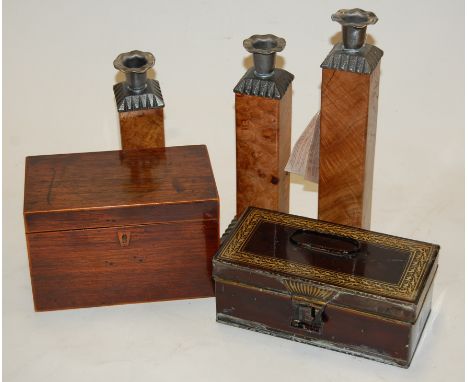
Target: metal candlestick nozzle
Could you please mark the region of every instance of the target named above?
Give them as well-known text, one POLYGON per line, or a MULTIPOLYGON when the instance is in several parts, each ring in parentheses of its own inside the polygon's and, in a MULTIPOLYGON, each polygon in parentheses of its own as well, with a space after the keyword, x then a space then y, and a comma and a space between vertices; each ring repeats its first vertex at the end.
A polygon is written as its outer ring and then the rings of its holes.
POLYGON ((366 38, 366 33, 367 25, 375 24, 378 20, 377 16, 372 12, 365 11, 358 8, 352 9, 343 9, 339 10, 331 16, 332 20, 342 24, 342 31, 343 45, 345 49, 358 50, 364 45, 366 38))
POLYGON ((248 52, 253 53, 254 66, 255 68, 254 74, 261 78, 268 78, 273 76, 274 72, 276 53, 282 51, 286 45, 286 41, 283 39, 271 34, 267 34, 265 35, 254 35, 243 41, 243 46, 248 52))

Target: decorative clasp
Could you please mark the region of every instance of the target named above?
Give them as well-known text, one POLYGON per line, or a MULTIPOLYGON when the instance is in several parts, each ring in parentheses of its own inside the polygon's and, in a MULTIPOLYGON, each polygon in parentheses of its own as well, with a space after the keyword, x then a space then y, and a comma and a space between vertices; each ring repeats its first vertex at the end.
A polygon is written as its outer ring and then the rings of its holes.
POLYGON ((326 305, 332 300, 334 294, 332 291, 315 286, 308 283, 304 283, 299 281, 284 279, 283 284, 291 295, 293 312, 291 326, 297 328, 312 332, 321 333, 322 328, 327 319, 325 312, 326 305))
POLYGON ((293 317, 291 322, 291 326, 297 328, 312 332, 321 333, 323 324, 326 320, 326 317, 324 311, 326 305, 325 303, 311 302, 307 302, 293 298, 292 300, 293 310, 293 317))

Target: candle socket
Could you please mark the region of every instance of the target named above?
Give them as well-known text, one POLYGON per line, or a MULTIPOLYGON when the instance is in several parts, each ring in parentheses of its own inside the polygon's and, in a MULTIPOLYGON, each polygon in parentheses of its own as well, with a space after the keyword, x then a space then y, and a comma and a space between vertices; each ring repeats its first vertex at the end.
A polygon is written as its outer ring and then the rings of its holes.
POLYGON ((344 49, 351 50, 357 50, 361 48, 364 44, 366 39, 366 31, 367 27, 358 28, 351 26, 342 26, 342 33, 343 45, 344 49))

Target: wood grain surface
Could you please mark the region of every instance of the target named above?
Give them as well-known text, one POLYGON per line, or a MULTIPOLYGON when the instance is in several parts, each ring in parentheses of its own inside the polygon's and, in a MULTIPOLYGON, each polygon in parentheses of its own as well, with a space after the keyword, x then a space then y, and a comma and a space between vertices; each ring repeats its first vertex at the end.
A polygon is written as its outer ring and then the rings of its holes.
POLYGON ((320 163, 318 219, 368 229, 370 225, 371 211, 373 171, 380 71, 378 66, 371 75, 359 74, 328 69, 323 69, 322 76, 322 87, 320 133, 320 163))
POLYGON ((135 149, 156 148, 165 146, 164 117, 163 107, 150 109, 124 112, 119 112, 122 149, 135 149))
POLYGON ((211 276, 212 270, 211 259, 218 246, 219 232, 218 219, 189 221, 145 225, 27 234, 31 277, 35 308, 38 311, 164 300, 214 296, 211 276), (125 243, 121 242, 125 234, 125 243))
POLYGON ((184 298, 204 297, 213 295, 211 275, 211 259, 219 245, 219 200, 206 146, 183 146, 166 148, 39 156, 26 158, 24 213, 32 286, 36 310, 49 310, 184 298))
POLYGON ((237 175, 237 213, 238 217, 248 206, 253 206, 276 210, 283 212, 289 212, 289 173, 284 171, 290 153, 291 143, 291 103, 292 91, 290 86, 281 100, 272 99, 240 94, 236 94, 236 153, 237 175))
POLYGON ((26 158, 24 213, 27 232, 50 231, 61 229, 86 228, 128 224, 140 224, 160 221, 174 215, 175 220, 186 219, 200 219, 205 214, 217 214, 218 194, 206 146, 184 146, 153 149, 35 156, 26 158))

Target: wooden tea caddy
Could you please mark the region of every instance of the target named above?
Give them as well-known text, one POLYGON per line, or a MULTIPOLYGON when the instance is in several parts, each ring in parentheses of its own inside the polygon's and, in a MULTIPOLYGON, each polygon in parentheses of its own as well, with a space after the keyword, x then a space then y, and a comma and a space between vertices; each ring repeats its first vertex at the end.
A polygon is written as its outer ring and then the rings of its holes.
POLYGON ((212 258, 219 245, 219 199, 206 146, 182 146, 156 149, 34 156, 26 158, 24 216, 34 303, 36 311, 212 296, 214 292, 212 278, 212 258))

